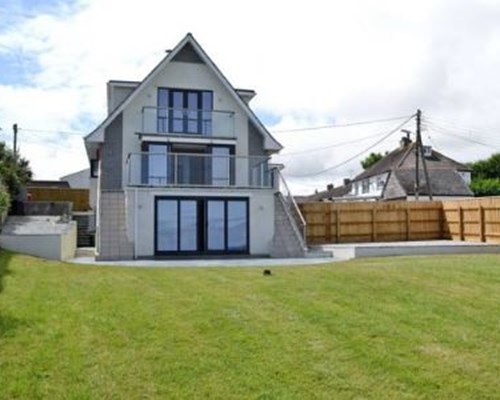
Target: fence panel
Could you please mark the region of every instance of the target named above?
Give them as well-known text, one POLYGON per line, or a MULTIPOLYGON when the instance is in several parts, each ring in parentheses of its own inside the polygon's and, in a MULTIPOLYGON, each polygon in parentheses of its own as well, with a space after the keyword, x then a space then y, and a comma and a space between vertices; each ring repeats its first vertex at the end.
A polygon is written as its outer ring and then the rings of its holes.
POLYGON ((89 189, 55 188, 33 187, 28 189, 29 194, 32 201, 50 201, 48 202, 64 201, 73 203, 73 211, 86 211, 90 210, 89 199, 89 189))
POLYGON ((440 202, 414 202, 401 201, 397 202, 372 202, 332 203, 322 202, 301 204, 300 206, 307 223, 307 238, 309 244, 338 243, 368 242, 438 239, 442 237, 442 207, 440 202))
POLYGON ((443 201, 443 211, 446 223, 446 232, 445 237, 455 240, 463 240, 481 242, 500 243, 500 197, 495 197, 477 198, 468 200, 450 201, 443 201))
POLYGON ((336 203, 320 202, 299 204, 307 224, 307 240, 309 244, 395 241, 428 240, 446 239, 500 243, 500 197, 489 197, 466 200, 422 202, 408 201, 386 202, 368 202, 336 203))

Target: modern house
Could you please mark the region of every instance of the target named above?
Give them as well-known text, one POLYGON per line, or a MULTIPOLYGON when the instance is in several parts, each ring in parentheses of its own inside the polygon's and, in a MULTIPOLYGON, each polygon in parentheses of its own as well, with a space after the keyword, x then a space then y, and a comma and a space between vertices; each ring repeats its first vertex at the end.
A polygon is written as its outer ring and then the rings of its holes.
MULTIPOLYGON (((416 188, 417 175, 416 162, 416 144, 406 137, 402 137, 399 148, 394 150, 350 181, 346 181, 343 186, 336 188, 331 187, 324 191, 308 196, 307 201, 365 201, 388 200, 415 200, 417 195, 416 188)), ((471 168, 444 155, 428 146, 424 146, 423 151, 428 173, 431 192, 434 200, 466 198, 474 196, 469 187, 471 179, 471 168)), ((419 182, 418 195, 421 200, 429 199, 428 186, 422 166, 423 158, 419 157, 420 165, 418 171, 419 182)))
POLYGON ((96 257, 100 260, 146 258, 161 256, 228 255, 301 256, 306 250, 303 234, 304 223, 292 197, 280 193, 284 186, 279 170, 282 166, 270 164, 270 156, 283 149, 248 106, 255 94, 253 90, 235 89, 228 81, 190 33, 141 81, 109 81, 107 87, 108 114, 104 121, 85 138, 86 149, 96 182, 96 257))

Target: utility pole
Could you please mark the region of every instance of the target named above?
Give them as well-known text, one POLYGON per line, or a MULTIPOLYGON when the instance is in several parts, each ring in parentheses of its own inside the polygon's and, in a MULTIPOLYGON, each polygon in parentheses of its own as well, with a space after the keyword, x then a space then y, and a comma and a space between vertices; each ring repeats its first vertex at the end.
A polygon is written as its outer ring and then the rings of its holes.
POLYGON ((422 110, 418 109, 416 115, 416 132, 415 155, 415 200, 418 201, 419 199, 419 188, 420 184, 419 179, 419 156, 420 154, 419 150, 420 142, 419 142, 421 131, 421 111, 422 110))
POLYGON ((421 135, 421 110, 418 108, 416 116, 416 125, 417 123, 416 132, 416 171, 415 192, 415 196, 417 201, 418 199, 420 182, 419 181, 419 157, 422 156, 422 162, 426 184, 429 200, 433 201, 432 191, 429 178, 423 146, 421 135))
POLYGON ((13 123, 13 149, 14 157, 17 157, 17 140, 18 126, 16 122, 14 125, 13 123))

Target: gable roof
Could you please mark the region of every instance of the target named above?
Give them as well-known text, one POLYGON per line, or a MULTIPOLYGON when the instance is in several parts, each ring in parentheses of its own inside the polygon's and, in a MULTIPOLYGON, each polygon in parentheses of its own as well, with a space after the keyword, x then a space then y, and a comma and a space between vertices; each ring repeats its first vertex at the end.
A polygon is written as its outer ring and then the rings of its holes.
MULTIPOLYGON (((472 196, 474 195, 464 180, 456 171, 449 169, 432 169, 428 171, 430 184, 432 193, 435 196, 455 196, 459 197, 466 196, 472 196)), ((400 184, 406 195, 415 195, 415 170, 404 169, 394 171, 393 176, 400 184)), ((427 185, 425 175, 421 172, 420 177, 419 194, 422 196, 428 195, 427 185)))
MULTIPOLYGON (((396 149, 384 157, 372 166, 355 177, 352 181, 357 181, 391 171, 404 170, 415 170, 415 163, 416 159, 415 152, 416 143, 414 142, 406 146, 396 149)), ((433 149, 431 155, 426 158, 426 166, 429 171, 436 170, 467 171, 471 171, 470 167, 456 161, 448 157, 433 149)))
POLYGON ((122 103, 115 108, 96 129, 83 139, 87 142, 102 142, 104 139, 104 130, 133 100, 167 65, 177 57, 179 61, 188 58, 193 57, 193 51, 200 60, 208 66, 217 77, 232 96, 236 102, 244 111, 250 120, 262 135, 267 149, 276 152, 282 149, 282 145, 277 141, 265 127, 250 108, 241 98, 227 79, 194 38, 192 34, 188 33, 177 45, 174 49, 167 54, 159 64, 154 68, 150 72, 122 103))
POLYGON ((351 188, 350 182, 349 184, 331 188, 323 191, 318 192, 308 196, 302 196, 299 198, 299 202, 318 201, 330 200, 333 199, 346 196, 350 192, 351 188))

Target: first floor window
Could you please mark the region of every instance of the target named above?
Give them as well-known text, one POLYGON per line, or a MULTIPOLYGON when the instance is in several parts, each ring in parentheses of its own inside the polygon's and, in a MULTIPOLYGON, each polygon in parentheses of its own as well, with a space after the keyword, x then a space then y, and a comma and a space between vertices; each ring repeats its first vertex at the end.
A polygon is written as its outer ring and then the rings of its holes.
POLYGON ((363 194, 368 193, 370 188, 370 184, 369 179, 366 179, 362 181, 362 192, 363 194))

